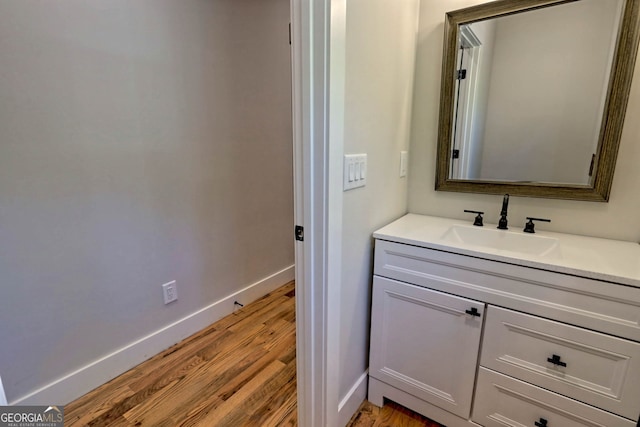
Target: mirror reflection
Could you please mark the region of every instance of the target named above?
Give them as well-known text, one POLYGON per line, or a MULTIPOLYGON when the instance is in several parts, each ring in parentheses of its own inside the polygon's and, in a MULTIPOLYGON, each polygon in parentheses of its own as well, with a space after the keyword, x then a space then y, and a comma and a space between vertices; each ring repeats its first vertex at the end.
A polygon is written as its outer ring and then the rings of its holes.
POLYGON ((454 91, 454 116, 451 122, 451 160, 449 164, 449 179, 460 180, 501 181, 520 183, 554 183, 574 185, 592 184, 610 78, 623 4, 623 0, 583 0, 465 24, 459 26, 454 91))

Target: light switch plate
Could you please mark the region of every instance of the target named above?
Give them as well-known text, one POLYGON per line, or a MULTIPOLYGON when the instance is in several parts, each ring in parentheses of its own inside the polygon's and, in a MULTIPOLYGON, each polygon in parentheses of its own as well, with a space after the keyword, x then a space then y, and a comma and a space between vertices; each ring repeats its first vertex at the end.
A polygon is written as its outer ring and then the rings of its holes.
POLYGON ((401 151, 400 156, 400 177, 405 177, 407 176, 408 166, 408 151, 401 151))
POLYGON ((350 190, 356 188, 366 186, 367 168, 367 154, 350 154, 344 156, 344 172, 343 176, 344 184, 344 191, 350 190))

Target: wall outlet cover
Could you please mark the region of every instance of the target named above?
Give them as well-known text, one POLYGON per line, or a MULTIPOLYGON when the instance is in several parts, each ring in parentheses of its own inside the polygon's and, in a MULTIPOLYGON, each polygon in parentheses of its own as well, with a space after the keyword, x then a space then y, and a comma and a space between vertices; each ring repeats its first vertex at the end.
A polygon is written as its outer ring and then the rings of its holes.
POLYGON ((164 303, 165 305, 177 300, 177 298, 178 300, 176 280, 169 282, 162 285, 163 291, 164 303))

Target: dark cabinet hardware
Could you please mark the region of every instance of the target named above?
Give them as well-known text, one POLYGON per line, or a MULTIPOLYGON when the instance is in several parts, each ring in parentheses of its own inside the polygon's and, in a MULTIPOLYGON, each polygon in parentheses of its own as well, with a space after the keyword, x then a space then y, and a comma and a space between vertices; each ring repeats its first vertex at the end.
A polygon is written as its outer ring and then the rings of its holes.
POLYGON ((478 312, 477 308, 474 307, 469 310, 465 310, 465 313, 471 315, 471 316, 475 316, 479 317, 482 315, 478 312))
POLYGON ((547 420, 543 418, 540 418, 539 421, 537 421, 533 424, 537 427, 548 427, 547 420))
POLYGON ((523 231, 527 233, 535 233, 535 224, 532 222, 535 221, 551 222, 551 220, 549 219, 530 217, 526 217, 527 220, 529 220, 525 225, 525 227, 523 231))
POLYGON ((482 214, 483 216, 484 212, 478 211, 468 210, 464 210, 464 212, 469 213, 473 213, 478 215, 475 217, 473 225, 476 226, 483 226, 483 219, 482 214))
POLYGON ((553 354, 551 358, 547 358, 547 361, 555 365, 565 367, 568 365, 566 363, 561 361, 561 357, 558 355, 553 354))

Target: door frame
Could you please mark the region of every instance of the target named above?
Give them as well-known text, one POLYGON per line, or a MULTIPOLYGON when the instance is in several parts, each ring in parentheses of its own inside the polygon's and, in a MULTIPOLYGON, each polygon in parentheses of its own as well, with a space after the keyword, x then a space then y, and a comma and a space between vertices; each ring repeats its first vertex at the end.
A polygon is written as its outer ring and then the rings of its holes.
POLYGON ((294 222, 304 227, 304 241, 296 241, 296 327, 298 424, 305 427, 338 426, 339 384, 339 347, 341 254, 342 242, 342 173, 344 102, 344 43, 346 24, 346 0, 291 0, 292 107, 294 152, 294 222))
POLYGON ((466 54, 461 69, 467 68, 466 84, 462 85, 459 79, 456 84, 458 89, 463 86, 462 93, 459 99, 456 103, 457 115, 456 131, 453 136, 458 141, 453 141, 453 146, 459 149, 460 155, 455 166, 452 161, 453 175, 457 179, 475 179, 469 176, 469 171, 471 164, 472 141, 471 142, 474 125, 475 115, 474 107, 476 102, 475 97, 478 81, 478 70, 481 46, 482 44, 480 40, 469 26, 461 26, 460 35, 460 43, 466 54))

